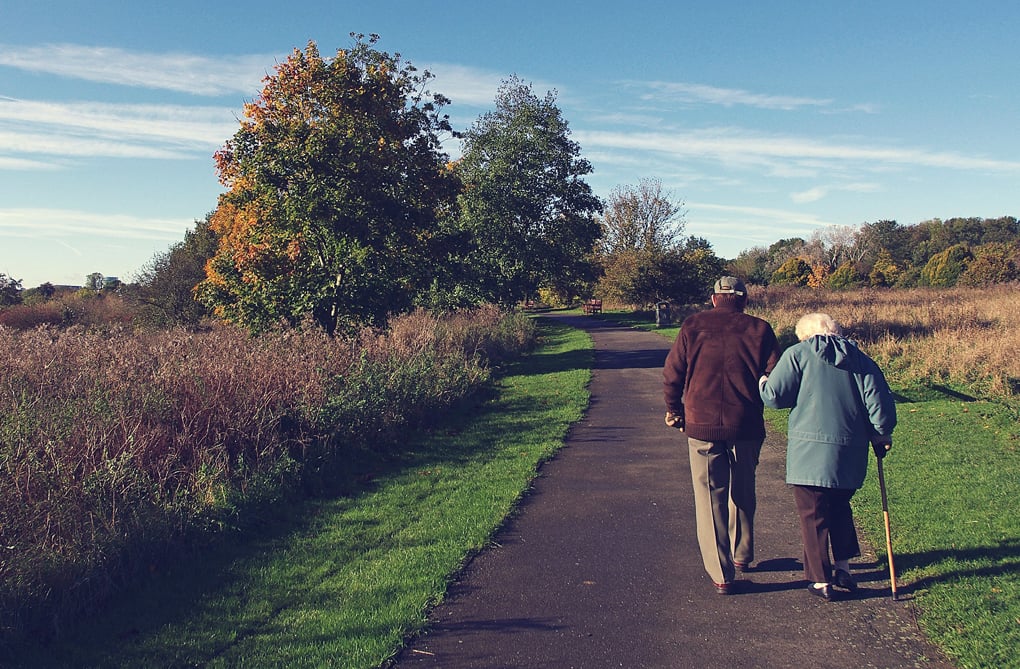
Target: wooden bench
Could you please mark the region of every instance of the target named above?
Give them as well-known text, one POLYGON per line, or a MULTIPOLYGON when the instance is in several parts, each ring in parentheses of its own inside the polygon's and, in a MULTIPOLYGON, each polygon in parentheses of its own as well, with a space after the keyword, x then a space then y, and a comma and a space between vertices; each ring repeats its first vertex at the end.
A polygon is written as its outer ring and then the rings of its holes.
POLYGON ((583 303, 583 307, 584 313, 589 315, 594 314, 602 314, 602 299, 589 299, 583 303))

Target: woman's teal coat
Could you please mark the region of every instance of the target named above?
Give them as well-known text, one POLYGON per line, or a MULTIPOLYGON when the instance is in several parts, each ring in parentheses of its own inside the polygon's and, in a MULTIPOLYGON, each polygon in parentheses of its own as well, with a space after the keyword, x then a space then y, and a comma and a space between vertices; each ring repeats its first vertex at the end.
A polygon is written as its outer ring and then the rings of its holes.
POLYGON ((856 490, 862 486, 865 478, 871 437, 877 436, 891 437, 897 419, 894 398, 879 367, 850 340, 838 335, 816 335, 787 349, 761 388, 761 396, 765 405, 775 409, 791 408, 788 427, 787 483, 793 484, 856 490))

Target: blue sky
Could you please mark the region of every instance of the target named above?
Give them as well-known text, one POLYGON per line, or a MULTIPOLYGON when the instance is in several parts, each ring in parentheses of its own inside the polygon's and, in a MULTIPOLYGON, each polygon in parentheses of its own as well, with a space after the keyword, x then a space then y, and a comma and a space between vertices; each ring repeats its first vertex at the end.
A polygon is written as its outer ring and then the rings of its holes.
POLYGON ((351 44, 350 32, 379 33, 379 47, 437 75, 432 88, 454 100, 448 111, 457 128, 465 128, 492 106, 498 83, 516 73, 541 95, 553 89, 573 136, 595 168, 587 180, 600 197, 645 178, 656 178, 686 209, 687 233, 706 238, 721 257, 834 225, 853 226, 888 218, 908 226, 933 218, 1018 216, 1020 69, 1015 37, 1020 29, 1020 3, 982 1, 696 2, 519 0, 513 3, 308 0, 297 3, 280 2, 0 0, 0 271, 33 287, 45 282, 80 285, 91 271, 130 280, 153 255, 166 250, 215 207, 220 192, 211 155, 235 132, 243 103, 258 95, 261 78, 292 51, 314 40, 325 57, 351 44))

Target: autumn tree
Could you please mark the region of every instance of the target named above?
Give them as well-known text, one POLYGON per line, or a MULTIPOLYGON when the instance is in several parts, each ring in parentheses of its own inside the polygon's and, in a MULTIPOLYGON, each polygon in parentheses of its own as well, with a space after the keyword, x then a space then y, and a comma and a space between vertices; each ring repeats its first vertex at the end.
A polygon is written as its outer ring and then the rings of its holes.
POLYGON ((883 248, 879 253, 868 276, 869 285, 873 287, 890 287, 896 285, 902 273, 902 269, 897 265, 889 251, 883 248))
POLYGON ((564 277, 591 277, 590 256, 601 231, 595 218, 602 206, 583 177, 593 171, 590 163, 581 157, 581 147, 570 138, 569 128, 551 91, 540 99, 520 78, 512 77, 502 82, 495 99, 495 110, 485 113, 464 133, 463 154, 455 169, 464 186, 459 198, 461 228, 470 235, 469 248, 461 266, 480 298, 508 305, 535 295, 539 287, 556 285, 564 277))
POLYGON ((967 264, 965 269, 958 278, 958 285, 969 286, 986 286, 1016 281, 1020 276, 1020 250, 1016 242, 1009 243, 1003 242, 993 242, 972 248, 973 260, 967 264))
POLYGON ((241 127, 216 155, 216 168, 225 188, 210 222, 220 241, 198 295, 220 316, 258 330, 282 321, 293 323, 311 315, 327 332, 358 324, 384 322, 388 314, 409 308, 417 296, 432 284, 434 260, 443 242, 438 221, 453 205, 458 186, 440 146, 439 134, 452 131, 448 119, 441 112, 448 99, 425 89, 432 75, 374 47, 379 37, 352 34, 355 44, 329 60, 321 57, 314 41, 303 52, 297 49, 266 78, 259 97, 245 105, 241 127))

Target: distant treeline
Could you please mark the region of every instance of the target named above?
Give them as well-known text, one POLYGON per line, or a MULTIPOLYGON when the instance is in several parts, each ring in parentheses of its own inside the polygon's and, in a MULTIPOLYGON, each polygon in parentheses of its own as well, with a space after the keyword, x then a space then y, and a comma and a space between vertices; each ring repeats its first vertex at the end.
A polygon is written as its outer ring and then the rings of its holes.
POLYGON ((1004 216, 997 218, 953 218, 946 220, 934 219, 906 226, 890 220, 883 220, 858 226, 834 226, 820 230, 809 239, 795 238, 779 240, 767 248, 759 246, 744 251, 728 265, 730 270, 759 285, 792 285, 838 289, 862 287, 928 287, 983 286, 1012 282, 1020 278, 1020 224, 1015 216, 1004 216))

